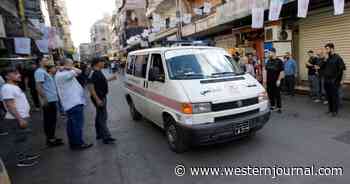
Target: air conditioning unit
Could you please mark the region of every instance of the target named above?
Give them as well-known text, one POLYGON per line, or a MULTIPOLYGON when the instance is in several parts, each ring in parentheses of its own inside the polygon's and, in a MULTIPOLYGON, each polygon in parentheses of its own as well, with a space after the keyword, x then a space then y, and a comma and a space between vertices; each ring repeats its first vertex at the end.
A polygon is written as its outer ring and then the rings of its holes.
POLYGON ((282 29, 282 27, 278 25, 274 26, 265 27, 265 42, 283 41, 291 41, 292 39, 292 30, 288 29, 282 29))

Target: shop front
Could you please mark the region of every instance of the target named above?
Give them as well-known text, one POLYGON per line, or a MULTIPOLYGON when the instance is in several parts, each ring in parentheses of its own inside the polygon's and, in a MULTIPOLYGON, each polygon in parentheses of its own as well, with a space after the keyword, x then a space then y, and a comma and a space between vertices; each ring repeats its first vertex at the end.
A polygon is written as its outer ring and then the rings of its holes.
POLYGON ((344 60, 348 69, 345 72, 345 83, 350 84, 350 51, 349 47, 350 43, 350 4, 347 4, 343 15, 337 16, 334 15, 334 9, 331 7, 318 10, 314 11, 308 13, 308 17, 299 21, 299 57, 298 59, 300 63, 300 76, 302 80, 307 80, 307 71, 305 65, 308 59, 307 50, 314 50, 316 51, 324 47, 325 44, 331 42, 335 44, 335 52, 339 54, 344 60))

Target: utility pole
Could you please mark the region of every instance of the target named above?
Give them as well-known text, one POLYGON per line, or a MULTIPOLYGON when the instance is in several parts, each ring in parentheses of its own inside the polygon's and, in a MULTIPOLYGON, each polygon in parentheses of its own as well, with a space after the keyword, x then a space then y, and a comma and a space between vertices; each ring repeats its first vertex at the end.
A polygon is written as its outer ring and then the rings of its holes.
POLYGON ((24 3, 24 0, 18 0, 19 13, 22 27, 22 30, 25 38, 26 36, 27 38, 28 34, 26 22, 25 13, 24 3))
POLYGON ((177 39, 178 41, 182 40, 182 15, 181 4, 181 0, 176 0, 176 20, 180 22, 177 22, 177 39))

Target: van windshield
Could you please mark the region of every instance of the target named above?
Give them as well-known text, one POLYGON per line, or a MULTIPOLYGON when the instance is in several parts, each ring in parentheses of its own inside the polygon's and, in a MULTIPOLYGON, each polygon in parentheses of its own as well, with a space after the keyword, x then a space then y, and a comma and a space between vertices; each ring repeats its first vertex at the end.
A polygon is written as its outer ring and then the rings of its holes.
POLYGON ((238 75, 242 74, 240 68, 236 62, 223 50, 215 49, 182 49, 178 50, 169 51, 165 52, 165 57, 169 73, 171 79, 176 80, 201 79, 222 77, 238 75))

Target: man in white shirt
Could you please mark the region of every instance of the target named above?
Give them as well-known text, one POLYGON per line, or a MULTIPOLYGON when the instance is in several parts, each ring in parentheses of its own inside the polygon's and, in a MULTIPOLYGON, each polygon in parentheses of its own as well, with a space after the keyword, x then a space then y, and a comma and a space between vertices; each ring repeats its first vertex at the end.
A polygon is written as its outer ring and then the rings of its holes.
POLYGON ((70 147, 73 150, 79 150, 86 149, 92 147, 92 144, 86 144, 83 140, 83 135, 84 113, 84 107, 86 99, 84 91, 82 87, 79 83, 76 78, 77 75, 81 74, 81 70, 73 67, 73 61, 70 59, 63 59, 60 64, 62 66, 56 74, 55 79, 59 97, 63 108, 67 115, 67 133, 69 141, 70 147))
POLYGON ((39 154, 29 155, 29 153, 32 149, 29 141, 31 130, 30 130, 28 121, 30 120, 30 106, 25 95, 22 90, 18 87, 17 83, 21 81, 21 76, 14 68, 8 68, 3 71, 2 75, 6 82, 1 89, 1 93, 3 102, 7 111, 5 118, 4 124, 8 127, 10 139, 13 141, 17 158, 17 167, 27 167, 36 165, 39 162, 35 161, 41 156, 39 154))

